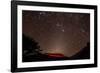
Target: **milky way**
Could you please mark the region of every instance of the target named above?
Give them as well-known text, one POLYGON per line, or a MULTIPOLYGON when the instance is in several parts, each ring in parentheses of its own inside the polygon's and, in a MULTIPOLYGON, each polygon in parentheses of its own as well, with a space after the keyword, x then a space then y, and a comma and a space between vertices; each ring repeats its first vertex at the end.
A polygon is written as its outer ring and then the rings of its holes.
POLYGON ((66 13, 62 12, 54 12, 38 11, 23 11, 23 33, 28 36, 32 38, 39 43, 41 49, 43 50, 42 53, 60 53, 64 54, 64 55, 69 57, 80 51, 80 50, 86 46, 86 45, 90 40, 90 14, 86 13, 70 13, 64 12, 66 13))

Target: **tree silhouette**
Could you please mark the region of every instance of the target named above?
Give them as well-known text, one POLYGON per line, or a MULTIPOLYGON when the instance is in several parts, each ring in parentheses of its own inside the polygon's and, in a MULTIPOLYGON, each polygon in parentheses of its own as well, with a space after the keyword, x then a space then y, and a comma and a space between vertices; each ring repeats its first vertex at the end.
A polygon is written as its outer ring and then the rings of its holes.
POLYGON ((40 47, 37 42, 33 39, 29 37, 24 34, 23 35, 22 41, 24 42, 22 42, 23 50, 22 48, 23 52, 22 55, 23 53, 23 59, 27 57, 27 56, 31 54, 31 55, 35 55, 42 54, 39 52, 43 50, 40 50, 40 47))

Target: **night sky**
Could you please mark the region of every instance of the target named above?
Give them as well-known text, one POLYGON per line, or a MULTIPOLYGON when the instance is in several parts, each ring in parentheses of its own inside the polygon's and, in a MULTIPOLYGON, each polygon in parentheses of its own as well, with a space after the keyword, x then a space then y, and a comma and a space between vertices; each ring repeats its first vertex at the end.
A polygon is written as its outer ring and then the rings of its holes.
POLYGON ((66 13, 62 12, 54 12, 38 11, 25 11, 24 9, 23 14, 23 33, 28 36, 32 38, 39 43, 41 49, 43 50, 42 53, 59 53, 63 54, 68 57, 69 57, 75 54, 81 50, 81 49, 85 47, 90 40, 90 14, 86 13, 70 13, 64 12, 66 13))

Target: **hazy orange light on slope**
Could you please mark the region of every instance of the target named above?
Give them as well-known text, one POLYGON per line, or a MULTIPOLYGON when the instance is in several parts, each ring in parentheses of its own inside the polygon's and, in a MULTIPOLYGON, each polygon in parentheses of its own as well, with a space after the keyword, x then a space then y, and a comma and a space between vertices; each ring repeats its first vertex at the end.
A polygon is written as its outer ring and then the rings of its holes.
POLYGON ((59 58, 64 57, 64 55, 60 53, 48 53, 48 57, 52 57, 59 58))

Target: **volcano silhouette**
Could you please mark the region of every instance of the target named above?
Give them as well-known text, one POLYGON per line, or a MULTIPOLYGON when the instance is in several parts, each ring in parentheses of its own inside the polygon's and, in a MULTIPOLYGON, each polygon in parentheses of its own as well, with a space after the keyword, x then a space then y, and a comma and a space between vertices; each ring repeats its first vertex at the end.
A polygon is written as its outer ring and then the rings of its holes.
POLYGON ((81 50, 77 53, 71 57, 69 58, 72 59, 90 59, 90 43, 88 42, 86 46, 81 50))

